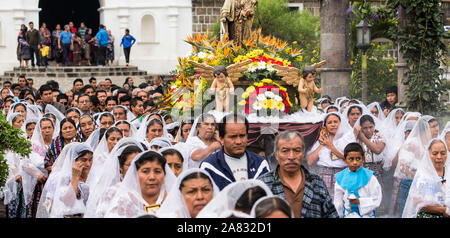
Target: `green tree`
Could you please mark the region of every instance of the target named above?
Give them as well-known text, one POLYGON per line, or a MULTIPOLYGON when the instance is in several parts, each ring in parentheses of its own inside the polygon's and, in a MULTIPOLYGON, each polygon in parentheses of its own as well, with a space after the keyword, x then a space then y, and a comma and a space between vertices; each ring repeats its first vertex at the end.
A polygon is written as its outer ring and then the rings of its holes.
POLYGON ((21 136, 24 132, 19 129, 15 128, 9 123, 7 121, 5 115, 0 113, 0 139, 1 137, 0 144, 0 189, 5 185, 6 180, 8 176, 8 167, 4 156, 8 151, 12 151, 17 153, 22 156, 28 156, 31 152, 31 143, 21 136))

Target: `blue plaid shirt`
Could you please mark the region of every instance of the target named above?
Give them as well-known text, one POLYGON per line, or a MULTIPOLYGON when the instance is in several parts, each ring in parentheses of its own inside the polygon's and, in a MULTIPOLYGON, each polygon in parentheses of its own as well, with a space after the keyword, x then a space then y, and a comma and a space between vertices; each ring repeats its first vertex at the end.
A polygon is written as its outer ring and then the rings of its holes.
MULTIPOLYGON (((301 212, 301 217, 306 218, 337 218, 339 217, 329 194, 326 186, 324 182, 318 175, 311 173, 305 168, 302 166, 305 176, 303 202, 303 206, 301 212)), ((273 194, 282 198, 286 200, 283 186, 280 178, 278 174, 279 165, 276 169, 272 170, 272 171, 261 176, 258 179, 266 183, 271 190, 273 194)))

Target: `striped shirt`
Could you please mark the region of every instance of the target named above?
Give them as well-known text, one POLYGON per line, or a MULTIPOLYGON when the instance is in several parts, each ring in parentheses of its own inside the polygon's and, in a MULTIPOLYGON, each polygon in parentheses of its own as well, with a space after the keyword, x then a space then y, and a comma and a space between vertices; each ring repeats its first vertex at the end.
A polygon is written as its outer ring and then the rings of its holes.
MULTIPOLYGON (((301 217, 306 218, 338 218, 338 215, 331 198, 329 194, 326 186, 322 179, 318 175, 310 173, 307 169, 302 166, 303 171, 305 176, 304 187, 303 202, 301 212, 301 217)), ((265 183, 271 190, 273 194, 282 198, 286 200, 286 198, 281 180, 278 174, 279 165, 276 169, 257 178, 265 183)))

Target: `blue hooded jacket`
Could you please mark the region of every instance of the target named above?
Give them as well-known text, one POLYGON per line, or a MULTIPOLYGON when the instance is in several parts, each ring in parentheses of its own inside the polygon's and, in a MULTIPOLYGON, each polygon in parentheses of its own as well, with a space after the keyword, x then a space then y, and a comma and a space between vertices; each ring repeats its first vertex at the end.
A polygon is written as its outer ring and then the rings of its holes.
MULTIPOLYGON (((214 153, 200 163, 200 168, 205 169, 211 176, 215 183, 219 188, 221 190, 229 184, 236 181, 230 168, 225 160, 224 151, 223 146, 220 150, 214 153)), ((255 179, 264 174, 269 172, 269 166, 266 160, 261 156, 248 150, 246 150, 248 179, 255 179)))

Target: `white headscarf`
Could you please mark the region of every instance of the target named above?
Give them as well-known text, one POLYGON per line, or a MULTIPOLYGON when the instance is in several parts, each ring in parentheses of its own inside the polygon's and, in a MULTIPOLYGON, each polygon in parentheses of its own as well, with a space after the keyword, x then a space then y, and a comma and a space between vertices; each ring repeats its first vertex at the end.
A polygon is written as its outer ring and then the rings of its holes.
POLYGON ((228 185, 221 191, 201 210, 197 216, 197 218, 225 218, 229 216, 229 211, 234 211, 236 206, 237 202, 244 193, 249 189, 253 187, 258 187, 262 188, 265 192, 267 196, 273 195, 269 187, 263 182, 259 180, 253 179, 249 179, 249 180, 234 182, 228 185))
MULTIPOLYGON (((163 126, 163 133, 162 137, 168 138, 170 140, 169 134, 166 129, 164 121, 162 121, 156 118, 154 118, 147 121, 148 120, 145 120, 145 124, 143 119, 140 127, 137 132, 137 137, 136 135, 137 140, 145 142, 148 146, 149 142, 147 140, 147 132, 148 126, 152 121, 157 120, 161 122, 163 126)), ((147 117, 145 119, 148 119, 148 115, 147 117)))
POLYGON ((191 218, 191 216, 186 205, 185 201, 180 189, 181 182, 185 179, 184 178, 194 173, 199 172, 208 176, 213 188, 213 198, 219 193, 219 189, 215 184, 209 173, 202 169, 196 168, 192 168, 182 172, 179 176, 175 185, 171 188, 165 201, 159 210, 156 216, 163 218, 191 218))
POLYGON ((447 152, 447 158, 444 169, 444 180, 448 180, 450 172, 450 162, 448 150, 444 140, 438 139, 432 139, 425 148, 426 150, 423 155, 423 157, 418 164, 417 171, 412 182, 406 202, 402 217, 410 218, 415 217, 420 209, 426 206, 450 206, 450 187, 448 181, 443 183, 442 179, 438 174, 431 160, 430 153, 429 151, 433 143, 439 141, 443 143, 447 152))
POLYGON ((72 172, 72 168, 75 161, 83 151, 92 151, 91 147, 85 143, 74 142, 65 146, 63 150, 53 166, 52 171, 44 187, 40 200, 37 213, 37 218, 61 218, 65 215, 71 215, 80 213, 82 214, 86 213, 85 200, 89 194, 89 190, 87 184, 80 181, 78 187, 82 194, 82 198, 78 200, 71 184, 72 172))
POLYGON ((404 110, 400 108, 396 108, 398 109, 395 109, 390 112, 385 120, 381 122, 381 127, 382 129, 385 133, 386 139, 390 139, 393 137, 395 130, 400 124, 400 121, 397 125, 396 118, 396 114, 400 112, 404 112, 402 113, 405 114, 404 110))
POLYGON ((17 112, 18 113, 13 112, 10 110, 7 116, 7 120, 10 125, 14 125, 13 124, 14 119, 18 117, 19 116, 23 117, 24 118, 24 122, 21 127, 22 128, 18 128, 23 132, 22 135, 23 137, 24 135, 26 139, 25 133, 26 134, 25 122, 25 118, 22 114, 17 112))
POLYGON ((49 113, 55 115, 55 117, 56 117, 58 121, 62 121, 65 117, 66 116, 57 109, 57 108, 50 104, 47 104, 45 107, 45 114, 49 113))
POLYGON ((15 199, 18 191, 17 188, 17 182, 15 181, 15 177, 19 175, 22 176, 23 173, 21 165, 21 160, 20 155, 14 152, 10 151, 8 151, 5 155, 4 157, 8 166, 8 176, 4 187, 3 188, 4 201, 4 205, 8 205, 11 201, 15 199))
POLYGON ((126 121, 130 122, 136 118, 136 117, 128 108, 128 107, 121 105, 116 105, 110 113, 114 115, 114 112, 116 108, 120 107, 124 109, 127 117, 126 121))
POLYGON ((439 137, 443 140, 445 141, 447 134, 448 133, 450 132, 450 121, 448 121, 445 126, 442 132, 439 137))
POLYGON ((162 148, 171 147, 173 146, 169 140, 169 139, 163 137, 159 137, 152 139, 152 140, 148 145, 150 150, 152 146, 158 146, 162 148))
POLYGON ((405 179, 413 179, 414 175, 420 161, 422 159, 425 152, 426 145, 430 142, 432 138, 430 128, 428 121, 432 119, 433 117, 425 115, 420 118, 416 123, 414 127, 410 133, 408 137, 400 148, 398 154, 398 163, 395 170, 394 177, 405 179), (409 171, 414 174, 411 174, 404 171, 409 171))
MULTIPOLYGON (((34 130, 33 134, 31 138, 31 143, 33 152, 37 152, 40 156, 44 158, 49 146, 45 145, 41 130, 41 123, 43 119, 44 118, 40 118, 37 123, 34 130)), ((52 140, 56 138, 58 135, 58 131, 60 130, 57 130, 53 120, 51 118, 47 118, 45 119, 50 119, 51 124, 52 123, 54 130, 52 138, 52 140)))
MULTIPOLYGON (((342 117, 342 121, 340 122, 345 122, 349 124, 348 115, 349 110, 355 107, 359 107, 361 110, 361 116, 365 115, 366 114, 371 115, 370 110, 367 109, 367 107, 361 104, 354 104, 345 108, 344 112, 341 113, 342 117)), ((357 122, 355 122, 355 125, 357 125, 357 122)), ((379 120, 377 119, 375 122, 376 122, 379 120)))
POLYGON ((93 150, 95 150, 99 144, 100 140, 101 128, 98 128, 94 130, 89 137, 85 142, 90 145, 93 150))
POLYGON ((162 152, 169 150, 173 150, 177 151, 181 154, 182 158, 181 159, 183 160, 183 164, 182 171, 184 171, 188 169, 188 161, 184 151, 183 150, 180 146, 176 146, 180 144, 181 143, 177 143, 177 144, 171 147, 168 147, 162 148, 158 151, 162 154, 164 153, 162 152))
POLYGON ((110 112, 101 112, 96 114, 92 117, 97 119, 95 119, 96 126, 97 124, 99 128, 101 124, 101 119, 103 115, 108 114, 110 114, 112 116, 113 120, 114 123, 115 119, 112 113, 110 112))
MULTIPOLYGON (((138 154, 133 160, 123 180, 120 184, 115 186, 116 187, 110 197, 102 197, 99 202, 108 201, 110 205, 106 208, 98 204, 99 207, 96 212, 97 214, 101 214, 105 217, 110 218, 129 218, 142 216, 147 214, 143 207, 149 205, 142 196, 136 163, 143 155, 150 151, 145 151, 138 154), (100 209, 106 209, 104 210, 98 210, 100 209)), ((165 192, 169 191, 174 184, 176 177, 166 163, 165 170, 165 176, 164 180, 157 203, 161 203, 165 192)), ((162 156, 159 152, 151 151, 153 152, 162 156)), ((164 206, 166 201, 162 202, 164 206)), ((103 194, 107 196, 110 194, 103 194)))
POLYGON ((94 217, 97 210, 98 201, 99 201, 106 189, 120 182, 120 168, 119 157, 126 148, 130 146, 138 146, 141 152, 145 150, 140 143, 136 140, 132 138, 128 138, 124 137, 116 144, 110 154, 109 158, 104 162, 102 166, 92 167, 87 182, 89 185, 91 191, 86 205, 87 211, 84 217, 94 217))
POLYGON ((380 105, 378 102, 374 102, 370 103, 367 107, 367 108, 369 111, 374 107, 376 107, 378 111, 378 117, 377 117, 380 121, 384 121, 386 118, 380 105))
POLYGON ((25 173, 22 173, 22 181, 25 204, 30 204, 34 190, 37 183, 37 178, 41 175, 48 176, 48 172, 44 167, 44 158, 38 154, 33 151, 29 156, 22 159, 21 163, 22 169, 25 173))

